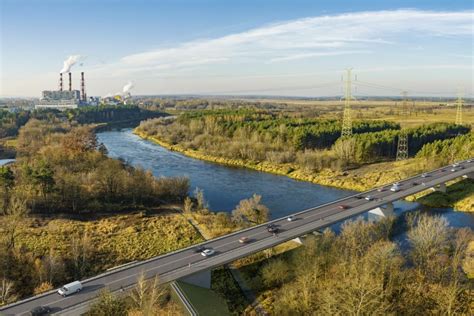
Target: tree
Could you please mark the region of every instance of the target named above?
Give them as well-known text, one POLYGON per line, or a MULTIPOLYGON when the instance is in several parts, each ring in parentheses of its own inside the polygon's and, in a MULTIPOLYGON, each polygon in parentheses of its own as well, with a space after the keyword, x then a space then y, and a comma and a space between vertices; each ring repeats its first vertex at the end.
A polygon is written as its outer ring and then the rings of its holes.
POLYGON ((3 306, 3 304, 7 304, 15 301, 17 298, 13 291, 13 282, 8 280, 4 277, 0 280, 0 302, 3 306))
POLYGON ((192 200, 188 197, 186 197, 184 201, 183 208, 184 212, 189 214, 190 213, 192 212, 193 208, 193 204, 192 200))
POLYGON ((208 204, 204 196, 204 191, 201 189, 197 187, 196 188, 194 191, 194 195, 197 201, 197 206, 198 210, 203 210, 208 208, 208 204))
POLYGON ((167 293, 166 289, 161 285, 159 284, 159 280, 157 275, 151 280, 146 281, 145 277, 145 273, 141 273, 138 278, 136 286, 132 293, 131 298, 133 302, 133 308, 138 311, 144 316, 148 316, 155 315, 156 310, 164 303, 167 293))
POLYGON ((110 293, 108 289, 103 289, 100 293, 96 302, 92 304, 92 305, 86 315, 91 316, 123 316, 127 315, 126 304, 120 299, 118 299, 114 294, 110 293))
POLYGON ((13 187, 15 178, 13 173, 10 167, 6 166, 1 166, 0 169, 0 186, 2 190, 3 199, 1 200, 2 204, 0 207, 0 213, 4 213, 7 208, 8 208, 8 204, 10 197, 10 191, 13 187))
POLYGON ((269 211, 267 207, 261 203, 261 195, 253 194, 252 198, 246 199, 240 201, 236 208, 232 213, 233 220, 238 223, 245 223, 260 224, 268 221, 269 215, 269 211))
POLYGON ((284 282, 290 278, 290 268, 288 264, 284 261, 280 259, 273 259, 266 264, 262 269, 262 276, 264 284, 269 287, 281 286, 284 282))
POLYGON ((431 216, 423 214, 416 218, 408 233, 408 240, 411 246, 410 255, 413 262, 416 266, 423 269, 427 269, 430 267, 436 271, 438 267, 436 265, 438 260, 435 260, 437 256, 447 252, 449 232, 448 223, 445 217, 437 216, 431 216))

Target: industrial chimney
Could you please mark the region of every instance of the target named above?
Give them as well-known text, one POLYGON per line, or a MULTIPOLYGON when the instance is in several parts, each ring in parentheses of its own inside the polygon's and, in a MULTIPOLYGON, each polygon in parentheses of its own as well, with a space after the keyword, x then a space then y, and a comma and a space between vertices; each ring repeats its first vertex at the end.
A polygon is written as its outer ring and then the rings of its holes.
POLYGON ((64 74, 60 73, 59 84, 59 91, 63 91, 63 75, 64 74))
POLYGON ((71 72, 67 73, 69 74, 69 91, 72 91, 72 76, 71 72))
POLYGON ((84 102, 87 100, 86 97, 85 89, 85 85, 84 72, 81 72, 81 97, 84 102))

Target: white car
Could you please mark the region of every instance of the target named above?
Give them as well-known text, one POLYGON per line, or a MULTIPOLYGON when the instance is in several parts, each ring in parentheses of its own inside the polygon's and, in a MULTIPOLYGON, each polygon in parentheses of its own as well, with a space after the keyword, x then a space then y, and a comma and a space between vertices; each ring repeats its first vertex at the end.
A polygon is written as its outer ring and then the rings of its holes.
POLYGON ((428 176, 428 174, 426 173, 424 173, 420 176, 423 178, 429 177, 428 176))
POLYGON ((369 195, 365 197, 365 200, 370 201, 372 201, 374 198, 371 196, 369 195))
POLYGON ((201 253, 201 255, 205 257, 211 256, 216 252, 213 249, 209 248, 208 249, 204 249, 201 253))
POLYGON ((400 191, 400 187, 396 184, 394 184, 390 189, 390 191, 395 192, 396 192, 400 191))
POLYGON ((294 220, 294 216, 289 216, 287 219, 287 221, 291 221, 290 222, 294 220))

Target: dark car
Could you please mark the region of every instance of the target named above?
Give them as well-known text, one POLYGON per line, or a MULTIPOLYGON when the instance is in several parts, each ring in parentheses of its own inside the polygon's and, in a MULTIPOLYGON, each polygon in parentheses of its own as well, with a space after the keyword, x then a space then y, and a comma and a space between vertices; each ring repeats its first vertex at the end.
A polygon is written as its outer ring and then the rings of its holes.
POLYGON ((203 252, 206 248, 203 246, 199 246, 195 248, 194 247, 194 252, 199 253, 203 252))
POLYGON ((49 307, 45 306, 37 306, 39 307, 35 307, 32 311, 31 309, 30 315, 35 316, 40 316, 49 314, 51 311, 51 309, 49 307))
POLYGON ((347 209, 350 207, 347 205, 339 205, 338 207, 343 210, 347 209))
POLYGON ((271 233, 277 233, 278 231, 278 227, 276 225, 272 224, 271 224, 267 226, 267 231, 271 233))

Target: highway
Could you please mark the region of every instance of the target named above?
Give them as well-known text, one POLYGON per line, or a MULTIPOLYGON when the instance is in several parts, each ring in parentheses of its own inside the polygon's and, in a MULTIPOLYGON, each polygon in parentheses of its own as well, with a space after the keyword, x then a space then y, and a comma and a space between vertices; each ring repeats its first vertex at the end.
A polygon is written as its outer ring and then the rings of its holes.
POLYGON ((133 287, 139 275, 143 272, 148 279, 158 274, 161 281, 166 282, 182 278, 204 270, 211 269, 274 246, 316 230, 322 229, 333 224, 421 191, 474 172, 474 160, 459 162, 459 167, 452 171, 452 166, 448 166, 428 172, 426 178, 420 175, 399 181, 400 191, 396 192, 390 191, 391 184, 384 186, 382 192, 377 188, 350 196, 339 200, 293 214, 293 221, 288 221, 286 217, 276 219, 264 224, 256 226, 204 242, 200 245, 213 249, 217 252, 211 257, 203 257, 200 253, 195 251, 197 245, 129 265, 82 281, 84 288, 82 292, 64 298, 57 294, 55 290, 0 308, 0 315, 26 315, 35 307, 43 305, 52 308, 53 312, 74 314, 74 310, 96 298, 98 292, 106 286, 111 292, 119 291, 121 287, 126 288, 133 287), (275 236, 266 230, 269 223, 275 224, 279 229, 279 233, 275 236), (242 245, 238 241, 240 237, 248 237, 251 241, 242 245), (369 201, 364 198, 370 195, 373 199, 369 201), (341 204, 348 207, 344 209, 340 208, 341 204))

